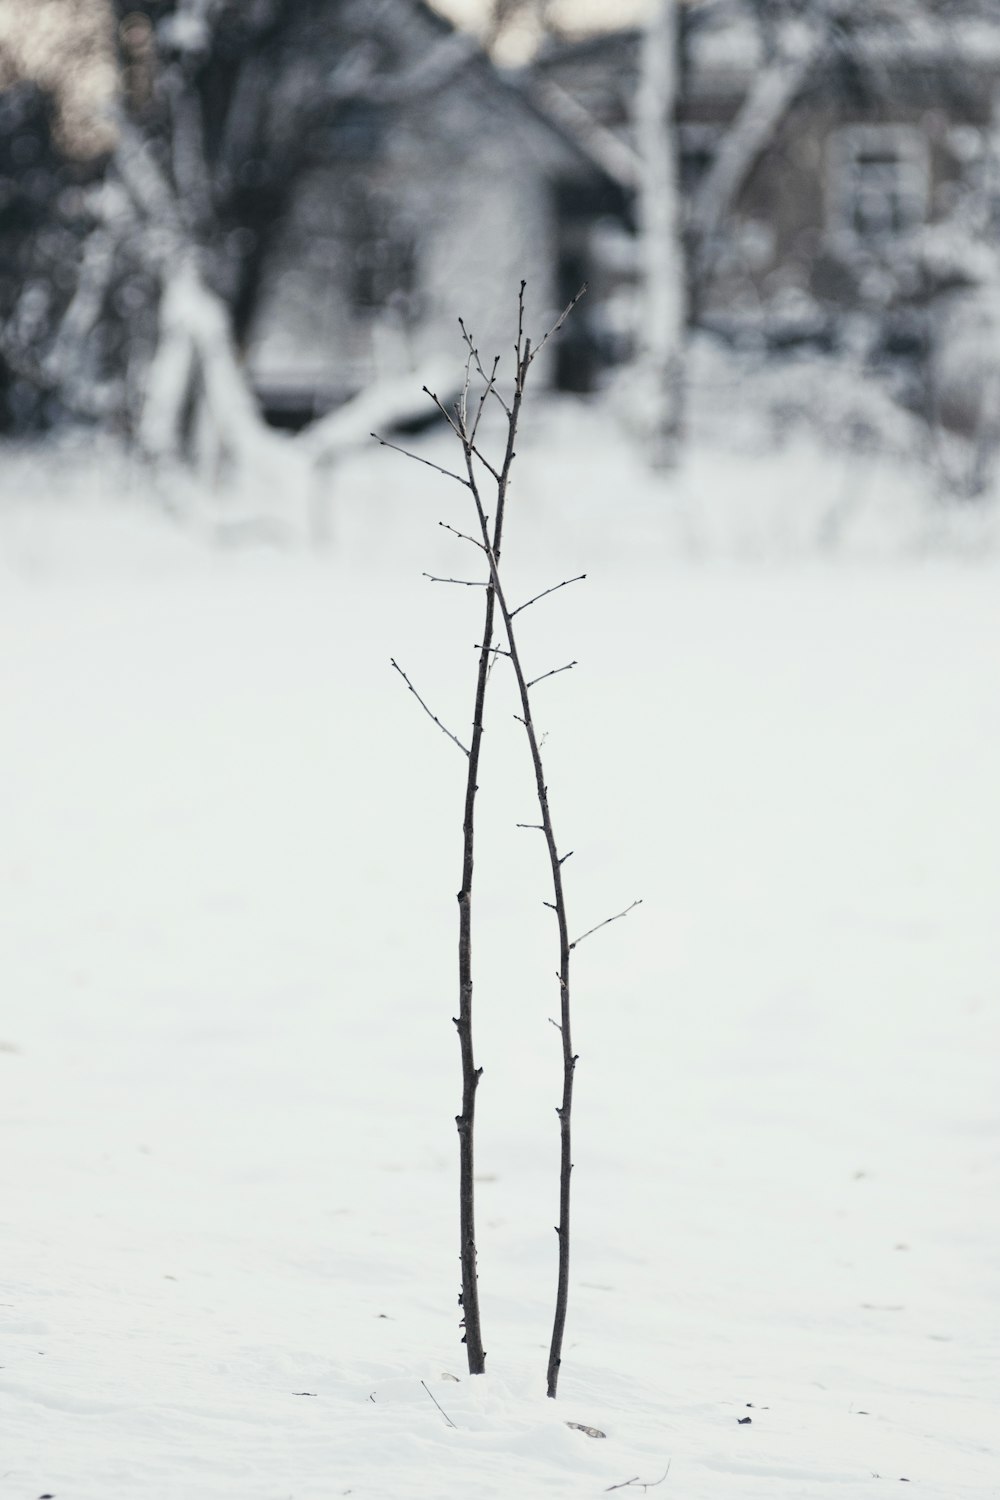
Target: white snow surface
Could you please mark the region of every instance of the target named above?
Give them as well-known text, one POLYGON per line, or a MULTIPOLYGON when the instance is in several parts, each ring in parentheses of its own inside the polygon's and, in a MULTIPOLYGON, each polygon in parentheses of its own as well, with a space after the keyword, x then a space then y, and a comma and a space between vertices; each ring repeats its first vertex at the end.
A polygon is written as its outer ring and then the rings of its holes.
MULTIPOLYGON (((923 1500, 1000 1496, 997 1431, 1000 1184, 998 893, 1000 886, 1000 580, 995 553, 931 547, 936 523, 921 501, 895 555, 882 543, 915 480, 900 470, 862 475, 872 549, 789 560, 801 519, 860 481, 854 462, 793 453, 700 452, 677 480, 649 481, 586 420, 552 407, 525 435, 504 560, 519 598, 586 568, 589 577, 521 616, 531 669, 580 663, 535 690, 575 932, 641 898, 644 904, 575 952, 576 1112, 572 1291, 559 1400, 543 1395, 556 1266, 559 1055, 555 943, 540 836, 512 825, 535 821, 530 774, 502 661, 488 703, 475 906, 480 1278, 488 1374, 469 1379, 458 1330, 456 936, 464 762, 388 667, 394 655, 432 707, 460 736, 469 723, 482 594, 419 576, 476 577, 477 555, 435 524, 469 525, 460 487, 385 450, 363 453, 334 472, 327 550, 217 545, 148 504, 140 477, 105 467, 102 499, 11 460, 0 515, 0 1116, 0 1493, 4 1500, 330 1500, 557 1500, 659 1481, 662 1500, 875 1500, 907 1483, 923 1500), (761 540, 737 561, 705 541, 737 509, 725 535, 761 540)), ((413 438, 420 454, 447 463, 446 442, 413 438)))

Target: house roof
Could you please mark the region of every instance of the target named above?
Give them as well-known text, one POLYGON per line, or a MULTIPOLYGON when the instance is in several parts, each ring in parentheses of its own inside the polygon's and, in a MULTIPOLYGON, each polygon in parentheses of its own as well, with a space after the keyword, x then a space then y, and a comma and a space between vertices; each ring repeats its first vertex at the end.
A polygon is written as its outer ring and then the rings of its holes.
POLYGON ((424 0, 389 0, 389 4, 406 6, 442 38, 461 35, 469 41, 468 65, 488 90, 496 90, 504 106, 520 114, 530 129, 540 130, 548 141, 556 145, 556 159, 548 164, 563 172, 569 165, 597 172, 612 180, 619 181, 623 163, 614 163, 614 153, 621 149, 615 142, 606 142, 604 152, 594 140, 596 121, 582 119, 570 100, 565 100, 562 109, 551 97, 547 100, 532 85, 532 78, 522 69, 505 69, 498 67, 469 33, 461 33, 451 21, 424 0))
MULTIPOLYGON (((856 0, 856 10, 837 19, 831 28, 834 44, 845 48, 853 46, 885 61, 960 62, 983 68, 995 67, 1000 57, 1000 8, 995 0, 856 0)), ((756 8, 747 0, 694 0, 684 8, 685 63, 690 85, 696 89, 723 85, 726 79, 746 80, 765 64, 765 39, 756 8)), ((640 28, 625 27, 577 40, 547 43, 531 67, 535 73, 550 76, 603 62, 607 74, 635 75, 638 65, 640 28)), ((805 16, 790 9, 772 23, 771 37, 784 53, 793 54, 810 44, 805 16)))
MULTIPOLYGON (((357 87, 357 102, 404 112, 409 106, 430 105, 460 91, 483 117, 483 133, 513 128, 522 132, 529 157, 543 174, 564 176, 567 172, 596 170, 594 158, 570 126, 551 112, 543 109, 524 87, 520 75, 497 67, 470 33, 459 28, 423 0, 348 0, 349 31, 363 53, 365 38, 374 38, 389 45, 403 65, 404 78, 376 71, 357 87)), ((334 77, 342 68, 345 59, 339 53, 333 61, 334 77)), ((303 13, 300 24, 315 26, 316 17, 303 13)))
MULTIPOLYGON (((936 69, 948 73, 950 93, 975 77, 980 93, 1000 66, 1000 6, 993 0, 881 0, 856 0, 856 13, 831 25, 823 58, 849 63, 857 76, 872 75, 872 91, 884 90, 885 71, 898 69, 926 91, 936 69)), ((641 31, 633 26, 575 41, 550 43, 524 73, 534 97, 544 108, 564 97, 572 107, 561 110, 568 124, 576 111, 575 131, 582 140, 587 136, 587 122, 614 147, 603 154, 606 167, 623 182, 638 168, 631 136, 633 102, 638 79, 641 31)), ((695 0, 684 9, 684 91, 687 103, 729 101, 732 109, 744 98, 751 80, 767 65, 766 47, 791 58, 814 49, 815 39, 801 15, 783 13, 766 37, 749 0, 695 0)))

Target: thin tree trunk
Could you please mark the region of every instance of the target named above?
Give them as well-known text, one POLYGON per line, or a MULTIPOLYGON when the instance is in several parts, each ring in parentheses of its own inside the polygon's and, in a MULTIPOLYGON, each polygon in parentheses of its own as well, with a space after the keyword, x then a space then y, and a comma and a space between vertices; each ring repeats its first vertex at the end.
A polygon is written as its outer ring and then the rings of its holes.
MULTIPOLYGON (((514 614, 507 602, 500 578, 498 552, 490 537, 488 520, 480 494, 474 460, 479 457, 474 438, 467 430, 463 411, 457 430, 463 444, 468 486, 474 500, 490 574, 488 610, 492 624, 492 595, 503 617, 509 655, 515 674, 522 711, 522 723, 528 740, 536 784, 538 806, 551 868, 553 899, 549 904, 556 914, 559 938, 560 1031, 562 1039, 563 1073, 562 1099, 557 1111, 560 1122, 560 1223, 555 1227, 560 1245, 555 1313, 547 1370, 547 1395, 556 1397, 568 1303, 571 1232, 572 1114, 573 1087, 577 1058, 572 1049, 570 995, 570 957, 572 945, 569 940, 562 876, 563 859, 558 854, 539 743, 532 716, 530 686, 523 669, 513 622, 514 614)), ((504 463, 497 477, 498 512, 502 511, 526 378, 535 355, 561 325, 583 292, 577 295, 535 351, 523 333, 523 286, 522 282, 519 306, 519 323, 516 353, 517 369, 513 400, 508 413, 508 440, 504 463)))
MULTIPOLYGON (((477 678, 464 807, 462 881, 459 898, 459 1015, 454 1020, 459 1036, 463 1080, 461 1113, 456 1117, 460 1151, 460 1254, 462 1278, 461 1302, 470 1375, 484 1372, 485 1365, 479 1305, 475 1217, 474 1137, 476 1096, 482 1069, 475 1064, 472 1028, 473 996, 472 900, 475 842, 475 806, 483 729, 483 714, 488 677, 492 663, 496 590, 493 578, 487 583, 485 611, 477 678)), ((487 531, 486 543, 494 560, 499 557, 502 542, 507 493, 522 395, 518 387, 509 413, 507 445, 497 481, 497 504, 492 539, 487 531)))
POLYGON ((112 280, 117 240, 106 224, 100 223, 88 236, 83 249, 77 286, 64 314, 53 344, 44 362, 45 375, 57 383, 70 410, 85 412, 101 409, 95 399, 95 361, 93 355, 93 335, 101 317, 105 300, 112 280))
POLYGON ((159 329, 155 353, 148 369, 138 432, 141 447, 150 456, 159 460, 173 460, 179 456, 182 440, 183 416, 195 374, 195 347, 186 319, 182 317, 173 285, 169 282, 161 294, 159 313, 159 329))
MULTIPOLYGON (((559 1245, 556 1304, 547 1367, 547 1396, 556 1397, 568 1305, 571 1232, 572 1116, 573 1090, 577 1058, 572 1049, 571 1021, 570 958, 572 947, 569 938, 562 874, 563 861, 558 852, 539 742, 532 714, 530 691, 520 657, 513 619, 499 580, 497 555, 489 552, 486 519, 477 495, 476 500, 496 596, 504 623, 509 654, 515 674, 522 711, 522 722, 529 744, 542 829, 550 865, 553 895, 552 905, 557 919, 559 946, 560 1031, 562 1044, 563 1078, 561 1102, 557 1109, 560 1126, 559 1222, 556 1227, 559 1245)), ((530 358, 530 348, 527 344, 517 389, 520 394, 530 358)))
POLYGON ((682 425, 684 344, 686 332, 686 303, 676 143, 677 71, 677 0, 657 0, 656 8, 643 33, 636 111, 636 131, 641 161, 638 207, 643 293, 643 312, 640 336, 639 361, 652 462, 655 467, 670 467, 676 460, 682 425))

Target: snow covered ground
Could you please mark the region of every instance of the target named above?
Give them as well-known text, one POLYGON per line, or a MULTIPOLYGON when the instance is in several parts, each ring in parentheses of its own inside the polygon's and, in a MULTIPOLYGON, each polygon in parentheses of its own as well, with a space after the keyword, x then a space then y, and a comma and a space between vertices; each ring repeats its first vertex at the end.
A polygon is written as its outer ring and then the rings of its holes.
POLYGON ((479 595, 420 578, 469 566, 460 545, 434 523, 461 519, 460 489, 384 451, 359 456, 334 477, 326 552, 214 544, 145 506, 138 477, 114 500, 34 494, 15 463, 0 512, 0 1119, 0 1394, 0 1494, 7 1500, 329 1500, 549 1500, 658 1481, 663 1500, 876 1500, 905 1482, 927 1500, 999 1496, 1000 1136, 997 893, 1000 888, 1000 565, 970 544, 937 554, 934 509, 907 502, 908 479, 798 455, 697 455, 676 488, 658 491, 577 417, 554 409, 528 433, 507 561, 526 595, 586 567, 590 577, 524 616, 531 664, 581 663, 536 691, 576 930, 642 897, 643 907, 580 947, 576 970, 577 1118, 573 1284, 560 1400, 543 1396, 554 1284, 559 1061, 552 926, 538 836, 512 827, 534 813, 509 685, 497 674, 486 743, 477 907, 480 1265, 488 1375, 469 1380, 458 1339, 454 1116, 459 1097, 454 968, 463 762, 388 668, 394 654, 445 723, 468 723, 479 595), (854 553, 788 561, 826 504, 861 489, 854 553))

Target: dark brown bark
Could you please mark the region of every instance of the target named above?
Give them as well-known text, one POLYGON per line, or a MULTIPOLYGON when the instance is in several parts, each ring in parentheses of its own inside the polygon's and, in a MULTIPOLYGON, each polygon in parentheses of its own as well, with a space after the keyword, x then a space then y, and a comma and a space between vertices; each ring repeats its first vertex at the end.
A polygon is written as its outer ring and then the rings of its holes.
MULTIPOLYGON (((472 901, 475 842, 475 814, 486 689, 492 662, 496 593, 492 580, 487 583, 464 808, 462 882, 459 894, 459 1015, 453 1020, 459 1035, 463 1083, 461 1112, 456 1118, 459 1138, 461 1302, 470 1375, 484 1372, 485 1365, 479 1302, 475 1219, 474 1139, 476 1095, 483 1068, 476 1067, 472 1033, 473 993, 472 901)), ((503 463, 497 475, 497 503, 492 535, 486 534, 488 555, 497 560, 501 550, 508 485, 522 396, 518 388, 508 415, 508 436, 503 463)), ((471 430, 467 427, 466 404, 468 378, 456 421, 446 413, 462 440, 467 462, 471 469, 479 417, 492 386, 490 382, 478 407, 478 413, 471 430)), ((478 357, 469 344, 470 360, 478 357)))
POLYGON ((470 1375, 484 1372, 485 1364, 479 1302, 475 1223, 474 1140, 476 1094, 482 1070, 475 1065, 472 1029, 473 995, 472 934, 472 892, 474 865, 475 803, 482 736, 485 692, 491 654, 495 600, 493 588, 488 586, 480 656, 464 810, 462 883, 459 895, 459 1016, 453 1019, 458 1032, 462 1071, 462 1111, 456 1118, 459 1140, 460 1189, 459 1196, 461 1284, 460 1303, 463 1309, 464 1334, 470 1375))
MULTIPOLYGON (((513 614, 507 604, 496 568, 495 554, 490 558, 496 596, 504 623, 510 659, 515 673, 522 710, 522 722, 528 741, 535 778, 541 825, 550 864, 554 908, 558 927, 560 1010, 559 1029, 562 1043, 563 1081, 561 1102, 557 1109, 560 1126, 559 1222, 556 1227, 559 1249, 556 1303, 547 1369, 547 1395, 556 1397, 568 1303, 571 1231, 572 1115, 573 1089, 577 1056, 572 1049, 571 1021, 570 960, 572 945, 569 939, 562 871, 563 861, 558 852, 538 736, 533 719, 529 687, 522 665, 513 623, 513 614)), ((480 506, 481 521, 486 522, 480 506)))
MULTIPOLYGON (((470 1373, 481 1373, 485 1365, 478 1294, 474 1188, 474 1136, 476 1096, 482 1069, 476 1066, 473 1043, 473 979, 472 900, 475 842, 475 814, 486 689, 494 657, 508 656, 514 669, 534 772, 541 823, 536 825, 544 834, 551 870, 553 898, 559 937, 560 1032, 562 1039, 563 1073, 562 1097, 557 1112, 560 1121, 559 1258, 556 1306, 547 1373, 547 1395, 556 1396, 568 1302, 570 1238, 571 1119, 576 1056, 572 1051, 570 999, 570 955, 575 944, 569 941, 562 872, 566 856, 558 854, 538 738, 532 714, 530 690, 536 683, 576 664, 571 663, 528 681, 523 669, 514 628, 514 617, 550 594, 585 577, 568 578, 514 608, 509 608, 498 571, 509 482, 526 379, 535 356, 560 327, 585 289, 581 290, 534 350, 524 334, 524 282, 520 289, 514 392, 509 407, 496 388, 497 363, 487 375, 472 341, 462 324, 468 355, 463 393, 453 409, 449 411, 435 393, 427 392, 461 443, 467 477, 440 469, 469 489, 475 505, 481 540, 439 523, 483 552, 489 567, 479 660, 465 799, 462 885, 459 894, 459 1014, 454 1020, 460 1040, 463 1086, 461 1113, 456 1117, 460 1144, 460 1250, 464 1323, 470 1373), (502 464, 494 467, 477 445, 478 427, 488 400, 498 400, 507 418, 507 440, 502 464), (497 488, 492 531, 480 490, 478 465, 488 473, 497 488), (508 650, 502 650, 493 644, 498 607, 503 621, 508 650), (483 384, 470 415, 470 385, 473 369, 483 384)), ((438 727, 465 749, 419 699, 438 727)), ((470 587, 470 579, 431 579, 470 587)))
MULTIPOLYGON (((470 438, 463 421, 460 425, 469 484, 477 510, 484 550, 490 567, 491 590, 504 622, 509 657, 515 674, 522 711, 521 719, 528 741, 535 779, 540 818, 550 864, 553 898, 550 904, 556 913, 559 943, 560 1031, 562 1042, 563 1072, 562 1098, 557 1110, 560 1123, 560 1171, 558 1240, 559 1252, 556 1304, 547 1370, 547 1395, 556 1397, 568 1303, 571 1232, 572 1114, 573 1087, 577 1058, 572 1049, 570 991, 570 944, 562 875, 563 860, 558 852, 539 742, 533 718, 529 683, 522 665, 513 619, 520 610, 509 609, 499 573, 499 558, 490 538, 488 522, 478 485, 473 459, 477 455, 473 434, 470 438)), ((523 334, 523 283, 517 347, 517 370, 514 401, 508 415, 509 427, 508 455, 512 455, 518 417, 527 376, 536 352, 523 334)), ((550 333, 559 328, 578 298, 574 299, 550 333)), ((505 462, 503 477, 509 471, 509 462, 505 462)), ((506 489, 506 477, 497 487, 506 489)))

